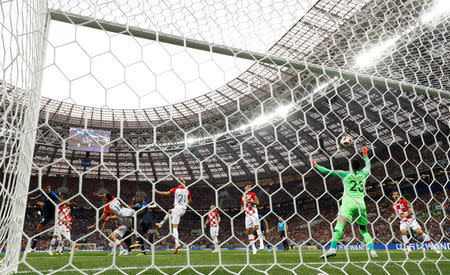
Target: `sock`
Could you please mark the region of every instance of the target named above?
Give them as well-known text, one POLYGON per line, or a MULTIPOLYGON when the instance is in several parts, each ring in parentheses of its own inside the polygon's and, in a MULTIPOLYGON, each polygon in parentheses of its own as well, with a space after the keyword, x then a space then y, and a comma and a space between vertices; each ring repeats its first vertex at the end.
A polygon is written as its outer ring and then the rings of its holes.
POLYGON ((165 224, 164 223, 169 219, 170 214, 168 213, 167 213, 162 221, 159 223, 161 226, 165 224))
POLYGON ((437 249, 433 243, 432 242, 428 235, 425 233, 424 233, 420 236, 423 240, 423 242, 428 244, 431 248, 432 249, 436 250, 437 249))
POLYGON ((409 240, 407 236, 408 235, 402 235, 402 239, 404 243, 406 248, 409 248, 410 242, 409 244, 409 240))
POLYGON ((257 235, 260 243, 260 247, 264 247, 264 242, 261 229, 258 229, 257 231, 257 235))
POLYGON ((57 251, 61 251, 62 252, 64 241, 64 239, 62 239, 58 241, 58 244, 57 251))
POLYGON ((219 250, 218 241, 218 240, 217 236, 213 236, 212 239, 215 246, 215 250, 219 250))
POLYGON ((175 241, 175 245, 177 246, 179 245, 178 232, 178 228, 173 228, 173 234, 175 241))
MULTIPOLYGON (((136 239, 136 242, 141 245, 140 247, 141 251, 145 251, 145 246, 144 241, 142 237, 138 236, 136 239)), ((142 232, 138 232, 141 234, 142 236, 142 232)))
POLYGON ((289 247, 287 239, 284 239, 283 241, 283 245, 285 250, 289 250, 289 247))
POLYGON ((431 243, 431 241, 429 237, 426 233, 423 233, 420 237, 422 238, 425 243, 431 243))
POLYGON ((122 246, 120 241, 119 240, 115 240, 117 241, 111 242, 109 244, 110 247, 113 251, 115 248, 119 248, 119 250, 124 250, 122 246))
POLYGON ((255 238, 254 240, 254 236, 253 234, 249 234, 248 236, 249 242, 252 248, 252 249, 256 249, 254 242, 255 238))
POLYGON ((371 251, 374 250, 374 246, 372 238, 369 233, 367 229, 365 230, 360 229, 360 232, 364 239, 364 240, 368 246, 371 251))
POLYGON ((129 237, 125 239, 124 242, 127 247, 127 249, 130 253, 131 249, 130 247, 131 245, 131 237, 129 237))
POLYGON ((36 246, 38 241, 40 238, 40 236, 36 236, 32 241, 32 243, 31 248, 34 249, 35 249, 36 246))
POLYGON ((137 236, 136 241, 136 242, 142 246, 140 246, 141 250, 141 251, 145 251, 146 250, 145 245, 144 239, 141 236, 145 235, 143 234, 145 233, 141 230, 138 230, 138 233, 141 234, 137 236))
POLYGON ((47 250, 52 251, 53 251, 56 244, 56 238, 52 238, 51 242, 50 243, 49 249, 47 250))
POLYGON ((343 228, 344 230, 345 224, 343 223, 338 221, 336 224, 333 234, 333 238, 331 244, 331 248, 333 248, 333 249, 337 247, 337 244, 343 233, 343 228))

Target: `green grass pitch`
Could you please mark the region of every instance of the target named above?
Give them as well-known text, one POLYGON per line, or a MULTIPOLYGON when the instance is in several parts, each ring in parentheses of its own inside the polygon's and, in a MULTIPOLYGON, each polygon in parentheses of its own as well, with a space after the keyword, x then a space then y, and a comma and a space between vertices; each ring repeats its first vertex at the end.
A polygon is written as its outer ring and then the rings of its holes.
POLYGON ((367 252, 359 250, 339 251, 337 256, 329 259, 326 263, 319 259, 321 251, 296 250, 271 252, 259 251, 257 255, 252 255, 242 250, 222 251, 220 262, 218 254, 213 254, 209 251, 189 251, 189 263, 186 251, 181 250, 176 256, 170 251, 156 251, 153 255, 137 256, 135 250, 134 255, 116 257, 108 256, 108 252, 77 252, 72 255, 66 252, 63 256, 50 256, 45 253, 38 253, 28 254, 19 268, 19 274, 34 274, 33 268, 45 274, 60 269, 60 271, 52 274, 80 274, 80 270, 87 274, 162 274, 158 269, 168 274, 172 274, 182 270, 179 274, 228 274, 241 271, 241 274, 264 274, 265 270, 269 274, 345 274, 342 270, 349 274, 440 274, 439 270, 444 274, 450 270, 450 251, 446 251, 440 256, 431 251, 424 252, 416 251, 407 258, 402 251, 378 251, 379 256, 375 261, 369 260, 367 252), (114 265, 121 268, 123 273, 117 270, 114 265), (280 264, 274 266, 275 261, 280 264))

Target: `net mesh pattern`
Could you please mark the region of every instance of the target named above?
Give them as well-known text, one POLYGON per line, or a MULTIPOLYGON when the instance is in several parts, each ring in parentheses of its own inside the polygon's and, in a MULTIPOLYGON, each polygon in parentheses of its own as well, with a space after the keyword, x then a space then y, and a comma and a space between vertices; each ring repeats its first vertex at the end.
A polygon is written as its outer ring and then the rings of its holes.
POLYGON ((243 274, 318 273, 444 273, 449 266, 449 225, 448 210, 450 90, 449 72, 450 14, 446 1, 317 0, 311 1, 152 1, 114 0, 108 1, 58 0, 40 1, 0 2, 1 43, 0 160, 0 250, 6 251, 0 258, 1 269, 5 274, 15 272, 44 274, 52 272, 123 274, 212 274, 216 272, 243 274), (144 236, 149 256, 136 259, 116 253, 106 258, 115 226, 111 223, 101 232, 102 223, 98 222, 106 203, 98 194, 112 193, 127 209, 143 198, 155 222, 159 222, 170 212, 174 218, 173 198, 161 195, 154 191, 168 191, 180 184, 180 175, 193 197, 175 233, 170 223, 159 228, 153 224, 147 232, 140 231, 142 210, 135 209, 126 237, 134 242, 144 236), (348 170, 351 158, 360 158, 366 145, 372 166, 364 190, 369 233, 379 257, 373 259, 355 221, 348 222, 338 245, 336 258, 318 259, 329 249, 346 192, 340 178, 318 172, 309 159, 334 170, 348 170), (64 244, 73 254, 60 260, 48 256, 46 265, 29 248, 46 251, 57 226, 57 213, 64 202, 70 202, 73 219, 71 239, 64 244), (415 252, 412 256, 405 254, 399 218, 391 219, 394 190, 409 202, 420 227, 433 241, 424 245, 422 237, 412 234, 415 252), (246 218, 240 202, 247 184, 259 199, 258 211, 263 217, 258 225, 268 225, 264 246, 271 249, 253 254, 246 230, 246 218), (213 203, 221 218, 217 254, 208 254, 217 245, 205 223, 213 203), (73 150, 68 144, 76 137, 71 131, 74 127, 85 132, 96 151, 73 150), (88 129, 110 131, 110 137, 101 143, 88 129), (182 251, 172 257, 175 234, 179 235, 182 251), (104 95, 101 104, 91 105, 88 99, 96 93, 104 95), (224 76, 224 85, 210 84, 213 74, 224 76), (285 237, 279 235, 279 218, 288 226, 285 237), (135 101, 135 108, 117 108, 121 101, 135 101), (45 191, 48 184, 60 199, 53 201, 45 191), (350 147, 344 147, 340 141, 344 136, 353 139, 350 147), (60 94, 50 98, 46 89, 57 89, 60 94), (44 200, 56 210, 48 216, 44 200), (65 32, 52 35, 52 28, 59 28, 65 32), (164 103, 157 106, 148 103, 157 99, 164 103), (433 253, 434 245, 439 248, 440 254, 433 253), (241 66, 241 56, 249 60, 241 66), (172 83, 169 89, 160 83, 172 83))

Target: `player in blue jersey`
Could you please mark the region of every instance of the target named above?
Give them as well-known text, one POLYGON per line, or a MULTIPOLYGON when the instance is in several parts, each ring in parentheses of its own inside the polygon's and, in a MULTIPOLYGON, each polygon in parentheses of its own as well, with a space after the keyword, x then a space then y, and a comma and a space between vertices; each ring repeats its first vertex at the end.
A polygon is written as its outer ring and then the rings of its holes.
POLYGON ((142 236, 148 235, 148 231, 152 228, 154 224, 153 217, 149 209, 156 207, 156 203, 148 204, 143 196, 136 196, 133 200, 132 208, 137 212, 137 215, 141 217, 138 224, 138 228, 137 230, 139 234, 136 239, 136 244, 131 245, 130 248, 135 248, 140 247, 141 251, 140 255, 146 255, 146 251, 145 242, 142 236))
MULTIPOLYGON (((43 190, 44 192, 34 197, 30 197, 30 200, 35 200, 41 197, 44 200, 37 203, 41 210, 41 216, 40 221, 35 230, 35 234, 42 232, 45 226, 54 219, 55 215, 55 209, 56 205, 63 202, 55 192, 51 190, 51 185, 46 185, 43 190)), ((28 253, 35 252, 35 248, 40 238, 40 234, 32 240, 32 246, 27 251, 28 253)))
POLYGON ((263 237, 265 243, 268 250, 268 252, 270 252, 272 248, 271 244, 267 241, 267 236, 269 228, 267 220, 261 215, 258 215, 260 221, 260 225, 262 233, 262 237, 263 237))

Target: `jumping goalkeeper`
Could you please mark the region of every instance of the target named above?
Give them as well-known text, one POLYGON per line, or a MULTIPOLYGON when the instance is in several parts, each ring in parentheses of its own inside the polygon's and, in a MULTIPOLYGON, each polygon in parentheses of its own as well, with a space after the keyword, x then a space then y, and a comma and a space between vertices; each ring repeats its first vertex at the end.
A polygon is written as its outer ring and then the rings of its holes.
POLYGON ((336 256, 336 250, 337 244, 343 233, 346 222, 352 222, 353 219, 357 219, 356 222, 359 226, 361 235, 362 235, 370 251, 371 256, 375 258, 377 257, 374 247, 373 241, 367 229, 368 222, 366 210, 366 205, 364 201, 366 181, 370 174, 371 165, 367 153, 367 147, 363 147, 363 155, 365 163, 364 168, 362 162, 356 157, 351 160, 350 171, 334 170, 330 170, 317 164, 313 159, 309 159, 315 169, 324 174, 330 174, 338 177, 341 179, 344 186, 344 193, 337 222, 334 231, 330 249, 320 257, 325 258, 336 256))

